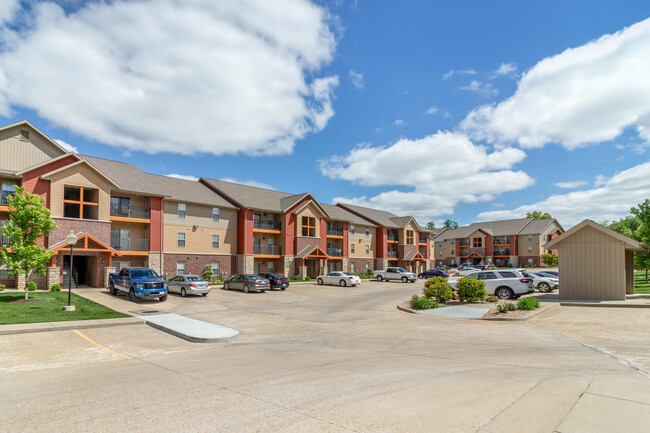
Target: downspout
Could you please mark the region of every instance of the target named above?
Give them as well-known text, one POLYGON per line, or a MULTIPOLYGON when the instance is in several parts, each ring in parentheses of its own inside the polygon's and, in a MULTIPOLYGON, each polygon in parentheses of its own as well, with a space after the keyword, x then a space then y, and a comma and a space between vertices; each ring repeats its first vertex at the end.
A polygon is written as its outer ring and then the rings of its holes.
POLYGON ((163 264, 164 260, 163 251, 164 250, 163 245, 163 238, 164 210, 164 198, 161 198, 161 204, 160 227, 160 259, 161 261, 159 267, 159 275, 163 275, 164 268, 163 264))

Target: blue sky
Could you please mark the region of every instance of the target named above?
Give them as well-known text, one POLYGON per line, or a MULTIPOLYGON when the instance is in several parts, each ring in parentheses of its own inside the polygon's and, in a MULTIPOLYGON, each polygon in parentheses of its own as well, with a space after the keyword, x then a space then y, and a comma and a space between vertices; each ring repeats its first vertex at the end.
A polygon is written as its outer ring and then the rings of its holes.
POLYGON ((462 2, 322 1, 314 4, 304 0, 222 2, 169 0, 96 3, 71 0, 52 2, 6 0, 0 7, 0 117, 3 124, 27 118, 51 137, 72 145, 81 153, 133 163, 148 172, 254 182, 292 193, 309 191, 326 204, 341 200, 416 216, 422 222, 450 218, 464 224, 479 220, 519 217, 532 208, 550 212, 567 228, 585 218, 616 219, 650 194, 650 164, 647 150, 650 139, 650 7, 642 1, 462 2))

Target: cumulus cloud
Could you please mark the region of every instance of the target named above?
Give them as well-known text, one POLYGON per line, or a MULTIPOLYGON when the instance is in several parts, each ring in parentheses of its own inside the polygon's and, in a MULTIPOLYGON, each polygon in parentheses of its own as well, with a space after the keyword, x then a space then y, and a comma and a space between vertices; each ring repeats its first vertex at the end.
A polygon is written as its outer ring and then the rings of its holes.
POLYGON ((467 85, 460 88, 462 90, 479 93, 485 96, 498 96, 498 89, 494 88, 490 83, 484 83, 477 80, 473 80, 467 85))
POLYGON ((642 54, 650 52, 650 18, 613 34, 608 34, 581 46, 567 50, 558 55, 543 59, 523 75, 513 96, 496 105, 485 105, 472 111, 462 123, 462 128, 474 138, 501 145, 515 143, 525 148, 538 148, 550 143, 559 143, 567 149, 573 149, 590 143, 610 141, 621 135, 626 128, 634 128, 642 140, 650 141, 650 56, 642 54))
POLYGON ((575 181, 559 182, 555 183, 555 185, 561 188, 566 189, 573 189, 586 185, 587 182, 580 180, 579 181, 575 181))
POLYGON ((19 7, 19 0, 3 0, 0 4, 0 23, 3 23, 11 21, 19 7))
POLYGON ((364 87, 363 78, 363 74, 350 70, 349 72, 349 76, 350 80, 354 87, 358 89, 362 89, 364 87))
POLYGON ((54 141, 62 147, 68 152, 77 153, 79 153, 77 147, 74 146, 60 139, 55 139, 54 141))
POLYGON ((198 181, 199 179, 198 177, 190 175, 174 174, 170 174, 166 175, 166 176, 179 179, 194 181, 198 181))
MULTIPOLYGON (((331 62, 336 48, 336 21, 327 10, 306 0, 279 0, 271 2, 260 0, 225 1, 199 0, 116 0, 108 2, 88 2, 67 13, 54 2, 23 2, 31 17, 27 27, 5 26, 0 30, 0 115, 9 116, 16 105, 32 109, 49 122, 92 140, 127 149, 149 152, 232 154, 237 153, 274 155, 290 153, 296 140, 324 128, 333 114, 332 99, 339 78, 320 74, 321 68, 331 62)), ((0 9, 0 20, 15 15, 4 0, 0 9)))
POLYGON ((406 123, 401 119, 397 119, 395 120, 393 125, 396 126, 402 126, 406 123))
POLYGON ((430 108, 426 110, 423 114, 426 115, 432 115, 436 114, 439 110, 439 108, 437 107, 430 107, 430 108))
POLYGON ((565 228, 571 227, 586 218, 600 221, 604 219, 615 220, 625 216, 629 213, 629 209, 646 199, 650 190, 650 162, 646 162, 616 174, 602 184, 591 189, 569 192, 571 193, 553 195, 541 201, 518 207, 512 210, 494 211, 480 213, 476 218, 480 221, 523 217, 527 212, 538 210, 549 213, 560 221, 565 228))
POLYGON ((493 75, 496 76, 503 76, 512 77, 516 75, 517 70, 517 66, 513 63, 502 63, 497 70, 494 71, 493 75))
POLYGON ((252 180, 238 180, 234 178, 222 178, 218 180, 234 183, 251 186, 268 189, 272 190, 276 190, 275 188, 270 185, 252 180))
POLYGON ((468 68, 470 69, 466 69, 456 70, 452 69, 443 75, 443 80, 447 80, 451 78, 455 75, 475 75, 476 71, 474 69, 468 68))
POLYGON ((459 202, 472 203, 491 200, 503 192, 520 190, 533 184, 534 180, 526 172, 513 170, 514 166, 524 160, 527 155, 521 149, 507 148, 490 152, 486 147, 473 144, 465 135, 453 132, 441 131, 417 140, 402 139, 391 145, 374 147, 368 144, 360 145, 345 156, 335 156, 319 162, 322 174, 330 178, 345 180, 362 186, 402 188, 383 192, 371 197, 335 197, 337 201, 388 210, 402 215, 407 214, 413 215, 425 221, 436 216, 451 214, 459 202), (454 155, 442 164, 429 165, 433 155, 454 155))

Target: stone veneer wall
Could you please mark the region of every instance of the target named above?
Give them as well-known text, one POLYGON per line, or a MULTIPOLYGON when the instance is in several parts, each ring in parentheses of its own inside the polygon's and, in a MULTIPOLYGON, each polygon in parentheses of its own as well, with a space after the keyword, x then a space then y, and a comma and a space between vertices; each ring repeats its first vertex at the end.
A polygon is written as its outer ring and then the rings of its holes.
POLYGON ((46 289, 50 289, 54 284, 61 284, 61 276, 62 278, 61 268, 57 267, 48 267, 46 270, 46 289))
POLYGON ((237 273, 242 274, 252 274, 254 271, 254 256, 249 254, 237 254, 237 273))
POLYGON ((117 268, 112 266, 110 267, 106 266, 108 267, 105 267, 104 278, 104 286, 107 287, 108 287, 109 274, 117 272, 117 268))
POLYGON ((288 278, 292 278, 296 275, 295 271, 294 260, 294 256, 285 255, 283 258, 283 275, 284 275, 288 278))
POLYGON ((148 267, 154 270, 160 274, 164 274, 164 260, 163 253, 159 252, 149 252, 148 257, 148 267))

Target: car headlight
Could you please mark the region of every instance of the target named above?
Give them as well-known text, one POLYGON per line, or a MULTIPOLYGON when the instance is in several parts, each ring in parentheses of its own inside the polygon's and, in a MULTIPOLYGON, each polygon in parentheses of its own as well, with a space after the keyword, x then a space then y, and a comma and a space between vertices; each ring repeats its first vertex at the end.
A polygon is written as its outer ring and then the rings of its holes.
POLYGON ((136 288, 139 289, 143 289, 143 285, 142 283, 138 283, 137 285, 136 283, 136 288))

